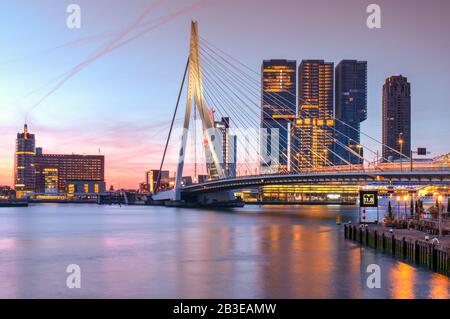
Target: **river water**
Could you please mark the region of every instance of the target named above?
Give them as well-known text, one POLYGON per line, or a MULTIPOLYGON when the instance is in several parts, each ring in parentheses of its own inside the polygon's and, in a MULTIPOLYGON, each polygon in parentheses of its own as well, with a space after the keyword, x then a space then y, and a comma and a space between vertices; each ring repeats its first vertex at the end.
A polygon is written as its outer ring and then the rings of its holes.
POLYGON ((232 211, 197 210, 157 207, 44 204, 21 208, 0 208, 0 298, 449 298, 450 280, 446 277, 376 252, 369 248, 363 248, 343 238, 343 226, 336 226, 336 216, 340 215, 343 221, 357 221, 359 208, 348 206, 250 206, 232 211), (81 270, 81 289, 68 289, 66 267, 71 264, 79 265, 81 270), (372 264, 380 265, 381 272, 381 288, 369 289, 366 282, 368 276, 367 267, 372 264))

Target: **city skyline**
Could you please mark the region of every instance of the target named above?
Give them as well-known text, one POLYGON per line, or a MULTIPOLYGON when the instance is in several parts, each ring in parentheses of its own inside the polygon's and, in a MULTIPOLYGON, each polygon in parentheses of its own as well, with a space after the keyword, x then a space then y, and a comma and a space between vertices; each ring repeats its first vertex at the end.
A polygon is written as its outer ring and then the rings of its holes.
MULTIPOLYGON (((161 142, 165 137, 175 98, 175 87, 179 85, 184 60, 179 58, 178 52, 188 52, 188 21, 194 16, 199 20, 204 37, 257 70, 263 59, 282 58, 299 60, 315 58, 337 63, 344 58, 368 61, 368 120, 361 125, 363 130, 381 141, 381 107, 382 85, 387 77, 402 73, 412 84, 413 147, 426 146, 436 155, 448 152, 448 146, 440 141, 448 140, 449 134, 444 129, 449 110, 445 106, 450 99, 444 85, 449 82, 449 66, 444 57, 449 47, 443 33, 448 25, 443 15, 420 21, 414 33, 408 28, 392 29, 398 16, 404 16, 401 6, 402 1, 392 4, 385 1, 379 1, 383 11, 383 27, 379 30, 369 30, 365 25, 367 5, 350 1, 345 12, 333 3, 328 3, 324 15, 335 13, 328 21, 324 43, 313 40, 313 36, 296 29, 296 36, 310 41, 311 46, 298 45, 292 34, 281 37, 272 37, 271 47, 257 31, 262 22, 256 21, 243 33, 232 32, 239 25, 228 28, 223 33, 224 18, 214 19, 218 11, 229 10, 235 2, 212 1, 207 8, 200 7, 153 32, 91 65, 75 77, 29 115, 28 122, 50 153, 97 153, 99 148, 108 158, 107 182, 136 189, 138 183, 144 179, 144 172, 156 167, 160 160, 159 155, 163 147, 161 142), (176 35, 178 51, 163 57, 146 48, 153 42, 161 45, 161 52, 168 45, 167 35, 176 35), (428 37, 423 40, 429 50, 422 50, 412 58, 410 54, 414 37, 432 33, 445 40, 428 37), (430 68, 420 62, 432 57, 441 64, 430 68), (354 33, 353 41, 339 40, 339 34, 354 33), (340 18, 347 18, 334 31, 330 27, 340 18), (388 58, 382 48, 396 47, 388 58), (165 64, 170 65, 170 72, 164 72, 165 64), (136 55, 136 61, 130 62, 128 57, 136 55), (432 76, 441 79, 427 83, 432 76), (133 112, 125 113, 121 111, 131 108, 133 112), (437 118, 430 109, 440 113, 437 118), (353 44, 355 39, 364 45, 353 44), (238 37, 237 45, 230 45, 238 37), (426 129, 432 126, 434 131, 426 129)), ((90 4, 84 0, 79 3, 88 16, 80 32, 67 30, 62 25, 60 30, 38 42, 29 39, 29 30, 19 29, 21 14, 15 16, 18 21, 12 21, 12 28, 0 31, 4 43, 12 36, 23 39, 27 44, 26 51, 18 45, 9 47, 0 55, 0 101, 2 109, 0 152, 0 184, 11 184, 13 171, 13 138, 23 125, 24 112, 45 93, 46 89, 36 92, 26 99, 17 99, 43 86, 61 73, 80 61, 99 45, 95 42, 87 46, 75 46, 54 51, 47 57, 35 53, 53 46, 107 30, 114 30, 133 20, 145 4, 141 1, 134 1, 120 23, 107 19, 108 23, 88 23, 93 10, 98 14, 103 3, 90 4), (16 61, 29 53, 31 57, 16 61)), ((45 23, 35 17, 28 17, 30 24, 40 30, 64 20, 65 11, 59 12, 58 6, 51 8, 45 4, 35 10, 48 16, 49 20, 45 23)), ((310 3, 282 1, 276 5, 268 1, 260 17, 268 16, 270 8, 278 7, 280 14, 304 7, 314 11, 315 5, 310 3)), ((410 14, 412 18, 427 14, 427 5, 418 2, 410 14)), ((35 5, 19 1, 10 6, 19 12, 26 7, 35 5)), ((246 15, 254 3, 250 0, 237 15, 246 15)), ((317 23, 310 19, 305 19, 297 25, 312 27, 317 23)), ((447 7, 448 3, 435 1, 437 6, 447 7)), ((293 23, 282 21, 277 29, 293 23)), ((165 10, 178 6, 172 2, 165 10)), ((268 33, 277 34, 276 28, 268 33)), ((111 15, 119 14, 114 9, 111 15)), ((304 9, 298 12, 307 15, 304 9)), ((372 145, 363 138, 363 143, 372 145)))

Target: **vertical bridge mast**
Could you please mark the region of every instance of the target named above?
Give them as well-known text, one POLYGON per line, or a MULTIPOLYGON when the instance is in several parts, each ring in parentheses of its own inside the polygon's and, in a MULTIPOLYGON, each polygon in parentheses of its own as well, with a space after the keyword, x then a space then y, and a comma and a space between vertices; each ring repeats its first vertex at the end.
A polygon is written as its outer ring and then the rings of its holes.
POLYGON ((181 184, 183 175, 183 171, 186 152, 187 136, 189 129, 192 105, 193 101, 195 103, 194 107, 197 107, 202 123, 203 132, 217 172, 218 178, 225 178, 221 162, 214 147, 214 119, 211 117, 209 108, 205 105, 203 93, 203 85, 201 64, 200 57, 200 49, 198 29, 198 22, 192 20, 191 27, 190 48, 189 57, 188 92, 186 108, 184 120, 184 127, 181 144, 175 184, 175 200, 181 200, 181 184))

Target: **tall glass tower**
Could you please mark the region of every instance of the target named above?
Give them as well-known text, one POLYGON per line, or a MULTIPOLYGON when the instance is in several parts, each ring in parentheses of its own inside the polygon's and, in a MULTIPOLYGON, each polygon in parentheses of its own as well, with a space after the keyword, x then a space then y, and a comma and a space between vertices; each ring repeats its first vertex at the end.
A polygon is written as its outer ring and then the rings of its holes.
POLYGON ((291 160, 294 170, 300 171, 328 166, 332 163, 331 158, 333 143, 333 133, 332 126, 334 125, 333 114, 334 66, 333 62, 326 62, 323 60, 303 60, 299 66, 298 81, 299 83, 298 88, 299 92, 298 117, 295 121, 291 131, 291 160))
POLYGON ((339 142, 334 144, 334 153, 340 156, 334 156, 334 164, 337 165, 354 164, 363 164, 363 149, 360 143, 360 123, 367 119, 367 61, 343 60, 336 66, 335 73, 335 104, 336 132, 335 137, 339 142))
POLYGON ((411 87, 406 77, 401 75, 388 77, 383 87, 383 101, 382 110, 383 118, 382 124, 383 132, 382 136, 383 146, 383 158, 387 159, 396 160, 404 157, 399 154, 410 157, 411 147, 411 87))
POLYGON ((264 133, 264 138, 262 139, 263 147, 262 151, 264 159, 261 163, 261 169, 262 173, 276 173, 287 172, 288 168, 288 142, 289 138, 288 134, 289 128, 289 124, 296 115, 296 61, 292 60, 263 60, 261 73, 262 77, 261 83, 262 89, 261 100, 261 127, 264 133), (278 142, 278 146, 273 144, 278 142), (277 154, 272 154, 272 152, 277 152, 277 154))
POLYGON ((15 184, 16 196, 19 198, 35 191, 35 168, 34 164, 35 148, 35 135, 29 133, 27 124, 25 124, 23 133, 18 133, 17 135, 15 149, 15 161, 14 168, 15 184))

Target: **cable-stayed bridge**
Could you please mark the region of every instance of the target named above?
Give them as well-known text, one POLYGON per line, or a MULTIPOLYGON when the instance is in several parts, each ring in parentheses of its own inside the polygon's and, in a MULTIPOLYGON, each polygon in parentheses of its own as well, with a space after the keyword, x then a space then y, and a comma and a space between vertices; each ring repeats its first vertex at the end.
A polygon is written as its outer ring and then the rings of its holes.
MULTIPOLYGON (((378 151, 353 139, 336 127, 345 127, 351 130, 355 128, 336 118, 322 121, 321 139, 314 136, 314 146, 307 150, 308 156, 300 156, 292 151, 280 150, 278 144, 291 145, 291 137, 276 132, 286 121, 308 123, 308 116, 293 103, 296 99, 286 98, 290 92, 283 95, 267 93, 266 99, 281 110, 280 114, 273 114, 261 105, 261 74, 252 69, 199 36, 197 21, 192 23, 189 56, 161 163, 160 173, 165 164, 169 144, 173 139, 174 123, 184 89, 187 94, 183 125, 183 130, 179 144, 175 185, 174 190, 158 192, 160 184, 161 176, 157 177, 156 189, 153 199, 179 201, 183 199, 195 200, 200 202, 233 200, 232 190, 270 185, 291 184, 337 183, 355 185, 365 185, 373 183, 387 183, 391 185, 403 183, 412 183, 416 185, 443 184, 450 184, 450 168, 447 161, 440 165, 415 165, 410 157, 383 143, 362 131, 358 132, 367 139, 397 154, 397 159, 379 157, 378 151), (188 152, 188 136, 195 137, 191 152, 194 152, 194 177, 199 166, 205 170, 207 179, 200 183, 184 186, 182 180, 188 152), (359 160, 357 164, 334 151, 337 145, 359 160), (262 129, 261 117, 270 117, 271 121, 262 129), (357 145, 357 150, 343 143, 341 137, 357 145), (330 158, 337 158, 341 164, 337 165, 330 158), (369 160, 366 154, 370 154, 377 160, 369 160), (216 114, 221 117, 222 121, 216 121, 216 114)), ((303 126, 295 126, 303 135, 314 134, 303 126)))

